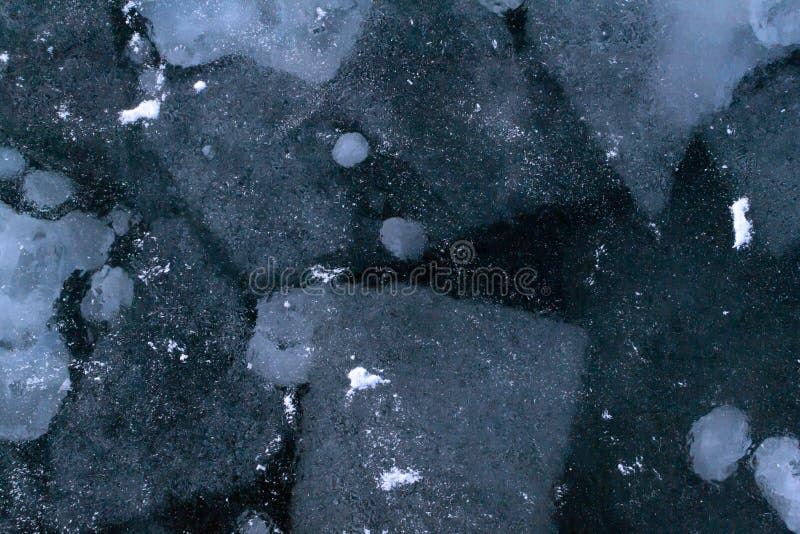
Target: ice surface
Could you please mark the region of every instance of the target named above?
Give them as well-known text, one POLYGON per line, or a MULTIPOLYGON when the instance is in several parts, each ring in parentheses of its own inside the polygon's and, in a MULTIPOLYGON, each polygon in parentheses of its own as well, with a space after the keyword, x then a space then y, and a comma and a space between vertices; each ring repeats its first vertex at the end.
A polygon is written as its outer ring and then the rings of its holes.
POLYGON ((732 406, 726 405, 715 408, 710 412, 693 423, 689 433, 690 455, 694 472, 703 479, 707 481, 723 481, 733 474, 737 467, 738 461, 746 455, 749 448, 752 443, 749 436, 749 424, 747 416, 743 412, 732 406))
POLYGON ((292 508, 292 523, 298 531, 339 531, 353 525, 378 531, 483 531, 489 529, 539 531, 550 530, 551 488, 562 466, 562 457, 579 388, 586 338, 580 329, 507 308, 438 296, 423 288, 404 294, 389 294, 358 287, 350 295, 327 292, 312 305, 300 289, 274 300, 303 303, 313 355, 306 369, 309 390, 303 397, 302 436, 292 508), (380 376, 386 383, 347 396, 348 374, 356 366, 380 376))
MULTIPOLYGON (((133 530, 152 531, 159 519, 153 516, 168 502, 185 511, 202 495, 244 494, 259 484, 264 475, 256 466, 274 467, 285 443, 282 393, 268 389, 242 363, 230 364, 244 353, 247 339, 246 310, 236 284, 221 273, 190 225, 182 219, 161 219, 149 222, 126 269, 148 283, 138 284, 133 305, 100 337, 91 355, 74 366, 82 382, 59 415, 62 424, 53 427, 46 437, 49 479, 48 498, 53 505, 45 516, 50 531, 91 531, 94 525, 131 524, 133 530)), ((163 532, 176 530, 165 526, 163 532)))
POLYGON ((26 165, 24 157, 15 149, 6 147, 0 147, 0 180, 8 180, 16 178, 22 175, 26 165))
POLYGON ((382 244, 395 256, 399 259, 404 260, 417 260, 421 258, 424 252, 427 241, 424 228, 422 225, 414 221, 408 221, 402 218, 394 217, 384 221, 381 227, 379 236, 382 244))
POLYGON ((549 0, 528 5, 528 30, 574 103, 585 116, 614 169, 620 173, 641 208, 651 216, 663 208, 672 183, 672 172, 681 158, 693 128, 730 103, 732 92, 742 77, 755 66, 782 54, 782 50, 768 46, 775 40, 770 32, 777 25, 785 45, 799 42, 791 31, 796 15, 796 2, 782 2, 779 11, 769 12, 764 10, 778 3, 770 1, 716 0, 700 3, 684 0, 629 2, 610 0, 589 3, 549 0), (758 31, 769 34, 757 39, 751 25, 755 19, 758 31))
POLYGON ((754 33, 761 42, 768 46, 787 46, 800 43, 800 2, 796 0, 748 0, 747 4, 749 8, 750 23, 754 33))
POLYGON ((91 286, 81 303, 81 313, 87 321, 110 321, 118 316, 122 307, 129 307, 133 300, 133 281, 123 268, 117 267, 111 267, 104 265, 101 270, 93 274, 91 278, 91 286))
POLYGON ((367 157, 369 150, 369 143, 363 135, 357 132, 350 132, 341 135, 337 140, 332 150, 332 156, 335 162, 340 165, 347 168, 353 167, 364 161, 367 157))
POLYGON ((788 437, 772 437, 763 441, 754 453, 755 479, 757 484, 765 498, 778 513, 788 529, 794 532, 800 532, 800 445, 797 439, 788 437))
POLYGON ((74 195, 74 187, 70 179, 62 173, 46 171, 32 171, 25 175, 22 189, 25 200, 41 210, 47 210, 56 208, 68 201, 74 195))
POLYGON ((343 60, 348 56, 360 33, 361 22, 371 7, 371 0, 272 0, 265 2, 250 0, 139 0, 135 6, 151 23, 151 36, 162 56, 170 63, 182 66, 192 66, 211 62, 225 55, 245 55, 262 65, 290 73, 310 82, 323 82, 334 76, 343 60))
POLYGON ((36 438, 46 431, 50 420, 57 410, 69 386, 68 360, 69 354, 59 333, 47 325, 54 313, 54 303, 58 299, 65 281, 72 272, 95 269, 101 266, 114 239, 113 232, 101 222, 85 214, 74 212, 56 221, 39 220, 16 213, 7 205, 0 203, 0 348, 0 439, 25 440, 36 438))
POLYGON ((713 122, 713 130, 707 129, 703 135, 708 141, 717 166, 731 185, 734 195, 748 197, 753 210, 748 214, 757 230, 759 243, 763 243, 775 255, 785 255, 794 249, 800 240, 800 182, 797 178, 796 154, 800 151, 800 139, 797 135, 800 119, 800 67, 790 62, 766 70, 741 87, 734 102, 729 109, 717 116, 713 122))

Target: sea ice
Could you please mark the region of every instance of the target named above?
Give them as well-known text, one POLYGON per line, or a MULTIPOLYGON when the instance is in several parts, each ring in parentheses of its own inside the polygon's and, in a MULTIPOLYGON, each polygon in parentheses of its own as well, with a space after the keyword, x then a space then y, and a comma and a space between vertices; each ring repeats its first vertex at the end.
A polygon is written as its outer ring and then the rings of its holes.
POLYGON ((110 321, 118 316, 122 307, 129 307, 133 300, 133 281, 123 268, 117 267, 111 267, 104 265, 101 270, 93 274, 91 278, 91 286, 81 303, 81 314, 87 321, 110 321))
POLYGON ((0 147, 0 180, 9 180, 19 177, 25 169, 25 165, 26 165, 24 157, 15 149, 6 147, 0 147))
POLYGON ((752 239, 752 223, 747 219, 746 215, 749 210, 749 201, 747 197, 742 197, 735 202, 729 207, 733 218, 734 240, 733 248, 739 249, 748 246, 752 239))
POLYGON ((718 407, 699 419, 692 425, 688 439, 690 446, 689 452, 694 472, 703 479, 707 481, 722 481, 726 479, 736 470, 738 461, 745 456, 751 444, 748 419, 744 413, 732 406, 725 405, 718 407))
POLYGON ((23 193, 25 200, 39 209, 44 210, 54 209, 68 201, 74 195, 74 187, 70 179, 62 173, 46 171, 32 171, 25 175, 23 185, 23 193))
POLYGON ((381 243, 397 258, 403 260, 417 260, 422 257, 427 241, 424 228, 422 225, 414 221, 410 221, 397 217, 393 217, 384 221, 381 227, 379 235, 381 243))
POLYGON ((371 0, 271 0, 267 1, 243 0, 139 0, 136 7, 151 23, 151 37, 162 56, 170 63, 182 66, 192 66, 211 62, 223 56, 237 54, 246 55, 262 65, 293 74, 309 82, 322 82, 333 78, 342 62, 352 49, 360 33, 361 23, 371 6, 371 0))
POLYGON ((363 135, 357 132, 349 132, 341 135, 337 140, 332 150, 332 156, 335 162, 341 166, 347 168, 353 167, 361 163, 367 158, 369 150, 369 143, 363 135))
POLYGON ((132 124, 144 119, 157 119, 160 113, 160 101, 157 99, 150 99, 142 102, 132 109, 124 110, 119 113, 119 122, 123 125, 132 124))
POLYGON ((777 512, 785 523, 787 528, 793 532, 800 532, 800 445, 797 439, 788 437, 772 437, 765 440, 756 450, 754 454, 755 480, 764 497, 777 512))

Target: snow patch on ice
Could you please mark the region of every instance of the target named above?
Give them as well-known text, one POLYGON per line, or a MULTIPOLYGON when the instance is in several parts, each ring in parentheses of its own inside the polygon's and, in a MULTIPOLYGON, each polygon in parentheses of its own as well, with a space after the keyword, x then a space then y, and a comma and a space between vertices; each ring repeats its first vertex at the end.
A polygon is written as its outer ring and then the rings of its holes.
POLYGON ((194 90, 198 93, 200 93, 206 89, 207 85, 205 81, 200 80, 196 82, 195 82, 193 86, 194 90))
POLYGON ((754 453, 755 479, 758 486, 767 501, 777 511, 789 530, 793 532, 800 532, 800 444, 797 439, 786 437, 773 437, 765 440, 754 453))
POLYGON ((710 412, 696 421, 692 426, 688 436, 689 450, 693 471, 705 481, 723 481, 735 472, 739 460, 745 456, 752 442, 749 436, 749 424, 747 416, 735 407, 726 405, 715 408, 710 412))
POLYGON ((384 491, 390 491, 399 486, 410 485, 416 483, 422 479, 418 470, 412 469, 403 470, 396 467, 394 467, 389 471, 382 473, 378 482, 378 487, 384 491))
POLYGON ((332 150, 332 156, 335 162, 342 167, 349 168, 353 167, 361 163, 367 158, 369 151, 369 144, 367 140, 361 133, 355 132, 350 132, 342 135, 338 138, 332 150))
POLYGON ((123 125, 132 124, 144 119, 157 119, 160 112, 160 102, 157 98, 156 99, 148 100, 142 102, 134 108, 121 111, 119 114, 119 122, 123 125))
POLYGON ((735 202, 729 207, 733 218, 733 226, 735 235, 733 248, 740 249, 749 245, 752 239, 752 231, 753 227, 751 222, 746 218, 746 214, 749 210, 749 201, 747 197, 742 197, 735 202))

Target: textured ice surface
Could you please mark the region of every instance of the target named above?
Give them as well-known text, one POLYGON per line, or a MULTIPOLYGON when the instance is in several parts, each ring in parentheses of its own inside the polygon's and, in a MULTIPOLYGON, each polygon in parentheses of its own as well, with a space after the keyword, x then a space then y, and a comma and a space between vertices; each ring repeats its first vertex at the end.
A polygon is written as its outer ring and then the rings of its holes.
POLYGON ((25 175, 22 189, 25 200, 37 208, 43 210, 47 210, 56 208, 69 200, 74 195, 74 187, 70 179, 62 173, 46 171, 32 171, 25 175))
POLYGON ((381 227, 379 235, 382 244, 397 258, 403 260, 417 260, 422 257, 427 241, 424 228, 420 223, 413 221, 408 221, 398 217, 394 217, 384 221, 381 227))
POLYGON ((4 147, 0 147, 0 180, 7 180, 16 178, 22 175, 25 168, 25 159, 18 151, 12 148, 4 147))
POLYGON ((788 437, 772 437, 763 441, 754 453, 755 479, 757 484, 765 498, 778 513, 788 529, 794 532, 800 532, 800 445, 797 439, 788 437))
POLYGON ((340 65, 350 52, 359 36, 361 23, 371 6, 371 0, 272 0, 265 2, 249 0, 138 0, 135 7, 152 22, 151 36, 163 58, 174 65, 192 66, 211 62, 225 55, 237 54, 247 56, 260 64, 290 73, 310 82, 323 82, 334 76, 340 65))
POLYGON ((95 269, 101 266, 114 239, 113 232, 101 222, 85 214, 74 212, 56 221, 45 221, 18 214, 5 204, 0 203, 0 347, 0 439, 25 440, 36 438, 46 431, 50 420, 57 410, 69 386, 68 360, 69 354, 58 332, 47 324, 54 314, 54 303, 58 299, 65 281, 72 272, 95 269))
POLYGON ((689 433, 690 454, 693 471, 706 481, 721 481, 727 479, 736 469, 739 460, 745 456, 751 444, 748 419, 744 413, 732 406, 725 405, 718 407, 699 419, 693 424, 689 433))
POLYGON ((274 300, 303 303, 313 355, 306 371, 310 389, 303 399, 302 438, 292 508, 293 525, 301 531, 340 530, 355 525, 375 531, 463 531, 495 528, 543 531, 550 528, 551 488, 562 466, 562 455, 579 386, 586 338, 580 329, 507 308, 451 299, 420 288, 411 295, 380 294, 358 288, 353 295, 324 294, 312 305, 299 289, 274 300), (386 383, 349 395, 349 372, 356 366, 380 376, 386 383))
POLYGON ((709 140, 717 167, 721 169, 736 195, 748 197, 753 209, 748 214, 757 230, 759 243, 764 242, 772 253, 782 255, 792 250, 800 240, 800 185, 796 160, 796 156, 800 150, 800 138, 797 134, 800 123, 800 68, 794 62, 770 68, 741 87, 734 102, 728 110, 718 115, 713 122, 714 130, 707 130, 704 135, 709 140))
POLYGON ((768 46, 787 46, 800 43, 800 2, 796 0, 747 0, 746 4, 749 9, 750 23, 754 33, 761 42, 768 46))
POLYGON ((131 524, 133 530, 152 530, 159 521, 151 516, 168 502, 187 508, 201 495, 226 495, 255 486, 262 475, 257 466, 271 466, 282 449, 283 410, 281 394, 265 388, 242 365, 231 366, 230 362, 244 354, 246 339, 245 308, 234 284, 219 272, 190 225, 181 219, 160 219, 149 224, 149 231, 140 236, 141 244, 127 269, 139 279, 133 306, 123 309, 119 319, 110 324, 110 331, 99 340, 91 356, 76 366, 82 384, 60 414, 62 422, 47 435, 49 498, 54 505, 46 517, 51 530, 91 530, 91 525, 131 524))
POLYGON ((353 167, 364 161, 367 157, 369 150, 369 146, 368 142, 364 136, 357 132, 351 132, 340 135, 332 150, 332 156, 335 162, 343 167, 348 168, 353 167))
POLYGON ((799 36, 789 31, 797 17, 796 1, 780 2, 753 0, 714 0, 700 3, 684 0, 629 2, 606 0, 595 2, 567 2, 548 0, 528 5, 528 30, 574 103, 587 120, 613 168, 620 173, 640 207, 651 215, 664 207, 672 182, 672 172, 680 160, 693 129, 710 114, 727 105, 738 82, 751 68, 784 53, 773 47, 772 29, 781 28, 782 44, 794 44, 799 36), (780 4, 778 11, 763 8, 780 4), (754 33, 754 23, 758 29, 761 39, 754 33))
POLYGON ((117 267, 111 267, 104 265, 101 270, 92 275, 90 288, 81 303, 81 313, 86 320, 93 321, 110 321, 117 317, 122 307, 129 307, 133 299, 133 281, 123 268, 117 267))

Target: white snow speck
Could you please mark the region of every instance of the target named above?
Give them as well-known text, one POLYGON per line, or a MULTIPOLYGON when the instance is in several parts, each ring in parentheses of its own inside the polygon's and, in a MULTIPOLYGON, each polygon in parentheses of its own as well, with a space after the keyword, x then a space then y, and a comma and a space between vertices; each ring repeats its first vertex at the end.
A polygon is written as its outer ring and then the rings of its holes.
POLYGON ((8 63, 10 59, 8 52, 4 52, 0 53, 0 63, 8 63))
POLYGON ((374 388, 378 385, 391 382, 377 375, 369 373, 364 367, 356 367, 349 372, 347 376, 350 380, 351 387, 347 394, 350 395, 355 391, 374 388))
POLYGON ((200 80, 195 83, 194 83, 193 87, 196 92, 199 93, 206 89, 207 85, 205 81, 200 80))
POLYGON ((119 122, 124 125, 134 123, 142 119, 157 119, 160 112, 160 101, 156 99, 141 102, 139 105, 132 109, 124 110, 119 113, 119 122))
POLYGON ((379 482, 379 488, 385 491, 389 491, 398 486, 414 484, 415 483, 422 479, 418 471, 413 469, 404 470, 394 467, 389 471, 382 473, 379 482))
POLYGON ((604 409, 601 415, 601 418, 604 420, 612 420, 613 418, 608 409, 604 409))
POLYGON ((733 217, 733 224, 735 235, 735 241, 733 247, 737 250, 750 244, 752 237, 752 223, 746 219, 746 214, 749 210, 749 201, 747 197, 742 197, 730 206, 730 210, 733 217))

